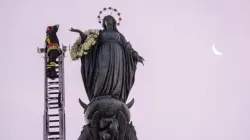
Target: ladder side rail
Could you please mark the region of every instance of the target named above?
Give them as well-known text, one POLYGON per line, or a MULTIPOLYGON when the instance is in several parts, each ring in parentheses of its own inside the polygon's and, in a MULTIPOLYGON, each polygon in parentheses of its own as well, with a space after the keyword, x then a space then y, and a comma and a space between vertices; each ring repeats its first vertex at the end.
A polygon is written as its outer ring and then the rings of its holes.
POLYGON ((61 60, 61 58, 61 54, 58 58, 58 70, 59 78, 58 76, 59 80, 59 94, 60 92, 59 97, 60 97, 59 102, 61 104, 61 108, 59 108, 59 134, 60 140, 63 140, 62 134, 63 136, 62 131, 62 116, 61 118, 62 114, 62 93, 63 95, 62 90, 62 82, 61 84, 62 80, 61 82, 62 75, 61 68, 62 70, 61 65, 62 58, 61 60))
POLYGON ((63 121, 64 123, 64 117, 63 115, 64 111, 63 98, 64 94, 63 87, 63 81, 64 83, 63 78, 63 54, 61 54, 58 59, 59 61, 59 84, 60 100, 59 99, 61 106, 61 108, 59 108, 59 121, 60 119, 59 127, 60 125, 59 130, 60 140, 65 140, 64 135, 64 126, 63 121))
POLYGON ((60 120, 59 124, 60 128, 59 126, 59 132, 60 140, 65 140, 64 136, 63 125, 63 109, 60 108, 59 111, 59 122, 60 120))
POLYGON ((46 129, 47 126, 46 121, 46 115, 44 113, 43 118, 44 121, 43 126, 43 140, 47 140, 47 136, 46 129))
POLYGON ((61 58, 61 80, 60 78, 61 82, 60 82, 61 84, 62 94, 61 98, 62 96, 62 111, 61 116, 62 124, 61 124, 62 126, 63 140, 66 140, 66 131, 65 116, 65 81, 64 77, 65 79, 64 74, 64 63, 65 53, 67 50, 66 46, 65 46, 62 44, 63 53, 62 54, 60 58, 61 58))
POLYGON ((61 76, 62 74, 61 79, 61 83, 62 85, 61 84, 62 88, 62 105, 64 109, 65 105, 65 87, 64 72, 64 56, 65 58, 64 54, 62 54, 61 59, 62 59, 61 64, 61 76))
MULTIPOLYGON (((47 140, 48 136, 48 91, 47 84, 48 82, 46 74, 47 64, 47 54, 45 50, 44 53, 44 119, 43 117, 44 121, 44 133, 43 131, 44 136, 44 140, 47 140)), ((44 49, 46 50, 46 45, 45 43, 44 49)))
MULTIPOLYGON (((63 115, 62 113, 63 117, 62 115, 63 119, 63 134, 64 140, 66 140, 66 127, 65 118, 66 120, 65 115, 65 81, 64 77, 65 79, 64 74, 64 63, 65 53, 63 53, 62 58, 62 77, 63 75, 62 80, 63 84, 62 82, 62 88, 63 92, 61 93, 63 93, 62 98, 63 103, 62 101, 63 105, 62 103, 63 110, 63 115)), ((65 50, 66 52, 66 49, 65 50)))

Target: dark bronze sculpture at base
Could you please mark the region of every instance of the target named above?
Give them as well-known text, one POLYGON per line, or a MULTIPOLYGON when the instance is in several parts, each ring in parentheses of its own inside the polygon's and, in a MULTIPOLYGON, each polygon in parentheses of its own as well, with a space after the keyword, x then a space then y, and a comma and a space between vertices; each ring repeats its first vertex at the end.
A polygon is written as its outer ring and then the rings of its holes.
POLYGON ((133 104, 134 100, 127 104, 119 100, 112 98, 108 96, 107 97, 103 96, 104 97, 97 98, 94 100, 88 105, 84 104, 80 99, 80 105, 84 108, 86 124, 83 128, 81 135, 78 139, 79 140, 137 140, 136 133, 136 132, 133 125, 130 121, 130 113, 129 108, 131 108, 133 104))
MULTIPOLYGON (((99 15, 98 17, 103 27, 103 30, 88 30, 84 32, 80 31, 81 30, 71 28, 70 31, 79 33, 80 37, 74 44, 71 51, 71 56, 72 60, 81 59, 81 70, 82 78, 90 104, 86 104, 79 100, 81 105, 84 109, 86 124, 84 127, 78 140, 137 140, 136 132, 132 123, 130 120, 130 109, 134 103, 134 99, 127 104, 126 103, 128 97, 131 89, 134 83, 137 63, 139 62, 143 64, 144 59, 133 49, 131 44, 127 42, 123 34, 118 31, 117 27, 121 23, 116 21, 114 17, 110 15, 103 17, 102 23, 99 15)), ((116 9, 110 8, 104 8, 100 13, 107 10, 111 10, 117 12, 118 17, 120 14, 116 9)))

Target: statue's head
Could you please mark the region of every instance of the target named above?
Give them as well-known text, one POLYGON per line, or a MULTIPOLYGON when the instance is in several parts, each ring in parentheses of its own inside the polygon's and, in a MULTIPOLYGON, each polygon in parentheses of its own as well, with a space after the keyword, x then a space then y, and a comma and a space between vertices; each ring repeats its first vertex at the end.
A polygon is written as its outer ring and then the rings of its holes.
POLYGON ((105 16, 102 23, 104 25, 102 25, 104 29, 108 29, 106 28, 111 27, 114 29, 112 30, 117 30, 117 22, 113 16, 109 15, 108 15, 106 16, 105 16))
POLYGON ((98 21, 102 26, 104 29, 105 30, 113 31, 117 31, 118 33, 117 26, 119 26, 122 19, 121 17, 121 13, 119 12, 118 11, 116 8, 109 7, 107 8, 103 8, 103 10, 99 11, 99 15, 96 17, 98 17, 98 21), (107 15, 103 17, 105 18, 101 19, 102 16, 101 16, 104 12, 108 12, 106 11, 110 11, 112 12, 108 15, 107 15), (113 18, 115 17, 111 15, 116 13, 116 16, 118 16, 118 18, 113 18))

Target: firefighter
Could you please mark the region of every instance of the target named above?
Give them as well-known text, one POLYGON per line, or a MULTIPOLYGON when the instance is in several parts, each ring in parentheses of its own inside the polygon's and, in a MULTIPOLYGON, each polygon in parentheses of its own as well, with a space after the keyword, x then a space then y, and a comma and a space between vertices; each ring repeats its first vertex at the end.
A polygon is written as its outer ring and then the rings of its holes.
POLYGON ((59 30, 59 26, 58 24, 53 26, 48 26, 46 30, 46 41, 45 39, 46 47, 46 51, 49 59, 47 63, 47 67, 46 72, 47 77, 48 77, 53 80, 53 79, 58 78, 58 73, 57 73, 55 68, 56 66, 56 59, 60 56, 62 52, 60 48, 59 42, 56 32, 57 34, 58 28, 59 30))

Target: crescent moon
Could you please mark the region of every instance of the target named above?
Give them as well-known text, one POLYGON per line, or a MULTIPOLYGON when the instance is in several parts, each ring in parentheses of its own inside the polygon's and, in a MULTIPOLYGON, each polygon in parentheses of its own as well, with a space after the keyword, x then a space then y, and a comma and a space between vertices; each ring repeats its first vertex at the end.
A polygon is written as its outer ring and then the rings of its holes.
POLYGON ((212 50, 214 54, 219 56, 223 55, 223 53, 219 51, 215 48, 215 44, 213 44, 212 49, 212 50))

